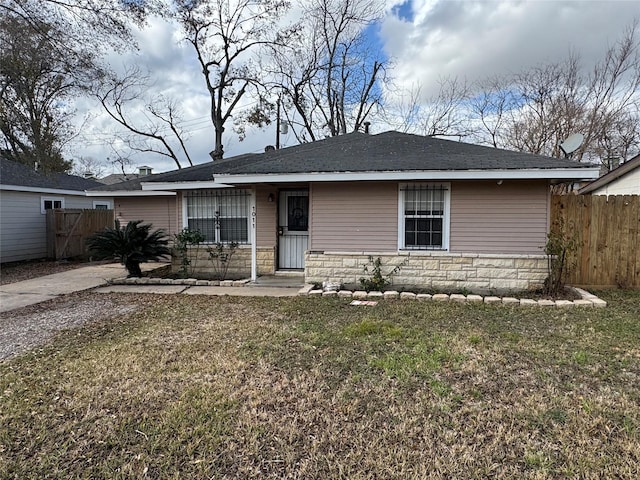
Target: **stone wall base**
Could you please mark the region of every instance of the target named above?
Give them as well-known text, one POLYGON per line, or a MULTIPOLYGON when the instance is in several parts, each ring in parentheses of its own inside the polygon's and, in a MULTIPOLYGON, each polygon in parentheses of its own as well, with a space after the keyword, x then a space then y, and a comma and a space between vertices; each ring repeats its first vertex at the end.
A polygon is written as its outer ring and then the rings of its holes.
MULTIPOLYGON (((215 271, 214 264, 210 259, 207 251, 207 247, 215 248, 211 245, 202 245, 198 248, 190 248, 188 254, 194 268, 190 270, 189 277, 211 279, 215 278, 215 271)), ((231 259, 227 275, 227 279, 247 278, 251 276, 251 245, 241 245, 236 250, 231 259)), ((271 275, 275 273, 275 248, 269 247, 257 247, 257 275, 271 275)), ((181 270, 181 257, 175 254, 172 258, 172 273, 179 273, 181 270)))
POLYGON ((456 254, 441 252, 402 252, 398 253, 338 252, 307 252, 305 258, 305 283, 319 283, 326 281, 355 285, 359 284, 360 278, 371 278, 372 266, 370 259, 380 258, 382 263, 382 272, 384 277, 397 266, 406 261, 397 274, 392 277, 392 288, 407 287, 449 291, 467 291, 477 293, 502 292, 538 289, 543 286, 544 279, 548 276, 546 255, 469 254, 456 254), (365 266, 369 268, 369 273, 364 273, 365 266))

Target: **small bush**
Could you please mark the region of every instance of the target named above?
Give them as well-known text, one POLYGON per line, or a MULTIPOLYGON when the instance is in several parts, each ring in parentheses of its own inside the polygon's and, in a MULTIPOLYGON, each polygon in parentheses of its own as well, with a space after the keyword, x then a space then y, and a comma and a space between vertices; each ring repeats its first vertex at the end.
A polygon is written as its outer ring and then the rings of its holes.
POLYGON ((164 231, 160 230, 151 231, 152 224, 141 224, 142 220, 131 221, 122 229, 119 222, 116 218, 114 228, 108 228, 91 236, 87 240, 87 245, 92 256, 99 260, 104 259, 116 259, 126 267, 129 276, 142 277, 140 263, 151 261, 156 261, 171 254, 168 244, 168 239, 164 231))
POLYGON ((218 280, 225 280, 230 264, 231 259, 235 253, 239 243, 233 242, 226 245, 218 242, 214 248, 208 247, 207 250, 211 262, 213 266, 215 278, 218 280))
POLYGON ((406 258, 398 265, 393 268, 388 274, 383 276, 382 271, 382 262, 380 257, 378 257, 374 260, 372 256, 368 256, 369 263, 363 267, 363 271, 365 274, 369 273, 369 269, 371 266, 371 274, 370 278, 365 278, 363 277, 359 279, 361 287, 368 292, 371 291, 383 291, 386 287, 392 283, 392 279, 401 269, 404 266, 408 263, 408 258, 406 258))
POLYGON ((566 228, 563 218, 554 223, 552 231, 548 235, 544 251, 548 259, 548 275, 544 283, 544 293, 556 297, 564 290, 565 284, 565 279, 568 268, 568 256, 577 249, 578 244, 575 233, 569 233, 571 229, 566 228))
POLYGON ((181 267, 180 272, 181 276, 186 277, 192 274, 195 270, 197 263, 197 259, 200 245, 206 238, 197 230, 192 230, 187 227, 174 236, 174 250, 180 258, 181 267))

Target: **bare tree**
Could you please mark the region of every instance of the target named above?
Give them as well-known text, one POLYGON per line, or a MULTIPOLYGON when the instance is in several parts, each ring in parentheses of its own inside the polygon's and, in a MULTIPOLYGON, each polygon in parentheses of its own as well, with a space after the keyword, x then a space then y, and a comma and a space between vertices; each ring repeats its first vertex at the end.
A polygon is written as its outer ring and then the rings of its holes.
POLYGON ((366 41, 364 31, 378 19, 382 13, 381 4, 375 0, 308 0, 304 5, 304 16, 300 31, 287 47, 276 52, 278 86, 282 94, 287 118, 298 140, 307 141, 359 130, 370 115, 381 105, 382 97, 379 83, 384 76, 386 63, 366 41))
POLYGON ((160 0, 121 1, 117 0, 3 0, 0 4, 1 41, 0 54, 0 118, 4 154, 29 164, 37 160, 44 170, 67 171, 72 164, 64 158, 65 145, 78 134, 71 121, 74 102, 79 97, 87 95, 93 82, 102 77, 106 69, 100 60, 108 48, 128 48, 133 44, 130 28, 133 22, 140 23, 160 0))
POLYGON ((180 110, 175 102, 159 97, 150 100, 145 93, 149 89, 150 83, 149 75, 143 74, 136 66, 128 69, 122 78, 111 77, 97 97, 107 114, 129 134, 117 134, 118 138, 130 149, 137 152, 158 154, 173 160, 179 170, 183 163, 193 164, 185 143, 186 135, 181 126, 181 119, 180 110), (135 115, 130 113, 135 110, 135 115))
POLYGON ((456 78, 443 78, 439 80, 439 87, 437 95, 429 99, 418 114, 419 118, 419 129, 424 135, 433 136, 451 136, 464 137, 469 134, 469 129, 464 104, 467 100, 469 95, 469 90, 466 82, 456 78))
POLYGON ((387 87, 389 91, 386 104, 383 109, 383 116, 386 122, 391 125, 394 129, 405 133, 414 132, 419 124, 422 105, 421 100, 422 85, 418 83, 413 84, 407 89, 396 88, 391 80, 387 82, 387 87))
POLYGON ((638 36, 638 19, 625 30, 622 38, 613 46, 607 50, 604 60, 596 65, 588 77, 587 85, 588 89, 586 124, 584 129, 585 145, 581 153, 589 158, 598 157, 598 148, 608 144, 611 149, 607 153, 608 158, 614 156, 624 159, 629 149, 638 144, 640 133, 640 123, 638 123, 640 100, 639 96, 640 86, 640 40, 638 36), (611 141, 617 137, 617 142, 611 141))
POLYGON ((488 143, 495 148, 502 147, 505 143, 504 137, 507 125, 512 118, 512 112, 517 106, 517 101, 505 78, 495 76, 479 82, 477 91, 470 96, 469 102, 471 117, 477 121, 474 130, 474 138, 482 143, 488 143))
POLYGON ((68 57, 84 56, 87 51, 95 53, 103 52, 108 48, 126 49, 132 47, 133 39, 130 28, 133 23, 142 25, 149 14, 161 12, 162 0, 137 0, 133 1, 109 0, 3 0, 0 4, 0 11, 5 15, 20 19, 28 29, 46 38, 57 52, 68 57))
MULTIPOLYGON (((38 162, 43 171, 66 172, 72 164, 64 159, 63 148, 74 135, 71 125, 70 118, 73 112, 66 106, 74 94, 83 88, 73 70, 73 63, 53 53, 47 38, 26 27, 22 18, 3 15, 0 19, 0 141, 3 154, 12 160, 31 165, 38 162)), ((40 25, 40 30, 47 30, 48 25, 40 25)))
POLYGON ((265 0, 258 3, 253 0, 204 0, 197 2, 186 0, 175 0, 176 16, 184 31, 188 43, 192 46, 201 69, 210 99, 210 116, 215 132, 215 148, 211 154, 214 159, 220 159, 224 156, 223 137, 225 126, 235 112, 243 106, 241 102, 247 93, 254 90, 262 81, 261 74, 256 67, 252 55, 260 52, 263 47, 281 44, 286 36, 286 29, 281 28, 278 21, 289 6, 285 0, 265 0))
POLYGON ((73 162, 73 167, 71 171, 71 174, 79 176, 83 176, 89 178, 98 178, 103 176, 106 170, 105 162, 99 160, 93 157, 81 157, 73 162))
POLYGON ((574 160, 599 161, 609 168, 613 159, 624 159, 639 148, 640 142, 639 102, 640 76, 640 49, 637 32, 639 22, 634 22, 624 33, 621 39, 607 50, 603 59, 589 71, 585 71, 578 54, 572 54, 563 62, 541 65, 508 77, 490 79, 481 84, 470 102, 476 125, 476 138, 493 146, 558 157, 564 155, 558 145, 572 133, 581 133, 584 137, 583 144, 571 155, 574 160))
POLYGON ((437 93, 429 97, 424 97, 422 84, 416 84, 406 90, 393 88, 393 82, 389 82, 388 102, 384 110, 384 117, 387 122, 400 130, 430 136, 455 136, 461 138, 471 134, 467 104, 469 100, 470 91, 466 82, 457 78, 444 77, 439 79, 437 93))

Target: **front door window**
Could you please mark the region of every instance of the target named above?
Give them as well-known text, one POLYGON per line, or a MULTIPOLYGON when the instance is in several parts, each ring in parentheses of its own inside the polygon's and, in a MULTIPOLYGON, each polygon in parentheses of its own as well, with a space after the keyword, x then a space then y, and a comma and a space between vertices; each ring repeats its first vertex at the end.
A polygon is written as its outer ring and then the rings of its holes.
POLYGON ((287 226, 289 231, 308 231, 308 196, 289 196, 287 208, 288 218, 287 226))

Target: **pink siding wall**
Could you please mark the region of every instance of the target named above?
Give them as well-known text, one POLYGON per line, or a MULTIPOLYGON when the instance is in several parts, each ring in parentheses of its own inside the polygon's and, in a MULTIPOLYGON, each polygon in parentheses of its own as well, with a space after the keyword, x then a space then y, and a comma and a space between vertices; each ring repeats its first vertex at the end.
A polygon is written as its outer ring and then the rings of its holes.
POLYGON ((256 241, 257 247, 275 247, 277 239, 277 217, 278 193, 276 187, 262 186, 260 185, 256 187, 256 241), (272 193, 274 201, 270 203, 267 199, 272 193))
POLYGON ((357 183, 312 183, 310 190, 311 202, 310 211, 310 229, 311 233, 310 250, 345 251, 397 251, 398 187, 396 182, 359 182, 357 183))
POLYGON ((181 229, 177 216, 176 197, 169 197, 160 196, 156 197, 114 197, 114 206, 116 218, 120 220, 121 224, 125 224, 129 221, 134 220, 142 220, 146 223, 151 223, 154 229, 162 229, 170 235, 171 237, 181 229))
POLYGON ((454 182, 451 186, 450 249, 451 253, 496 253, 539 254, 543 253, 549 219, 549 188, 546 181, 505 181, 501 186, 494 181, 478 182, 454 182))

